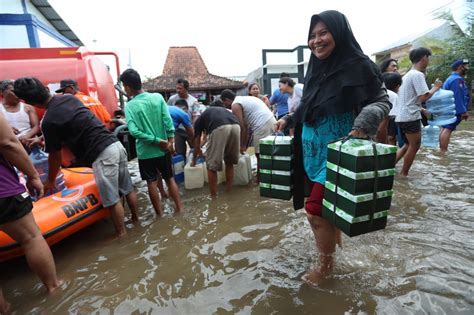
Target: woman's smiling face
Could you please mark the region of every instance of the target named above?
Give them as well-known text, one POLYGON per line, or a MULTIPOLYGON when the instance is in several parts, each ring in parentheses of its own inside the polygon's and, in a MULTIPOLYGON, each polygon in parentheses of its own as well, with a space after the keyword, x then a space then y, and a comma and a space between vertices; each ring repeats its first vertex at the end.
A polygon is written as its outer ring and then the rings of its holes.
POLYGON ((329 57, 335 48, 336 44, 332 35, 324 22, 320 21, 314 26, 309 38, 308 45, 313 54, 319 59, 323 60, 329 57))

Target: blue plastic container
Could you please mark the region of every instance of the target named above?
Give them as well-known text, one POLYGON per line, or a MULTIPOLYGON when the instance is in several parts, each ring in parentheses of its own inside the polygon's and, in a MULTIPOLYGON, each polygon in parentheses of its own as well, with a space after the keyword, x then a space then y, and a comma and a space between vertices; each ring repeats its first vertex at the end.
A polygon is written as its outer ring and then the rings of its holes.
POLYGON ((422 128, 422 146, 430 148, 438 148, 439 146, 439 138, 440 128, 437 126, 431 125, 429 125, 422 128))
POLYGON ((184 182, 184 169, 185 163, 183 155, 173 155, 172 160, 173 172, 176 183, 180 183, 184 182))
POLYGON ((456 121, 456 113, 454 99, 454 95, 453 91, 449 90, 440 89, 426 102, 427 109, 431 114, 431 119, 427 121, 429 125, 436 126, 441 126, 453 123, 456 121))

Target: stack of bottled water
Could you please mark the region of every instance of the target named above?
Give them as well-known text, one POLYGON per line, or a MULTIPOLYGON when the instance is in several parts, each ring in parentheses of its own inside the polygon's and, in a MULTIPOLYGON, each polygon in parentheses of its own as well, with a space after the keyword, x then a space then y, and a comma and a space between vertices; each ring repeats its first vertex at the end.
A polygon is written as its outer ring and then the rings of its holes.
POLYGON ((439 137, 440 129, 438 126, 428 125, 422 129, 422 146, 430 148, 435 148, 439 147, 439 137))
POLYGON ((450 90, 439 89, 426 103, 427 109, 431 115, 430 116, 428 122, 429 125, 424 127, 422 131, 422 146, 431 148, 435 148, 439 147, 439 138, 440 128, 437 126, 443 126, 456 122, 456 113, 454 99, 454 93, 450 90))
MULTIPOLYGON (((48 172, 48 154, 41 150, 39 146, 33 146, 30 156, 29 156, 35 168, 39 174, 40 178, 43 183, 47 180, 48 172)), ((48 192, 45 196, 49 195, 58 191, 61 191, 66 188, 64 177, 64 175, 60 170, 55 181, 56 186, 56 190, 48 192)), ((37 200, 36 196, 32 196, 32 200, 37 200)))
POLYGON ((454 95, 453 91, 449 90, 440 89, 426 102, 427 110, 430 112, 431 116, 427 123, 430 125, 437 126, 441 126, 450 124, 456 122, 456 112, 454 100, 454 95))

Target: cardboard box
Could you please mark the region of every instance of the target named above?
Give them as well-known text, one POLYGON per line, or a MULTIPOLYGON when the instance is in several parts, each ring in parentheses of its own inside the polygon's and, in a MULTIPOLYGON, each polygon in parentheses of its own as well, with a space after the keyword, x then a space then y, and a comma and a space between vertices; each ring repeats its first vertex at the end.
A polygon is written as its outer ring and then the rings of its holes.
POLYGON ((322 216, 332 223, 347 235, 351 237, 382 229, 384 229, 387 222, 388 210, 385 210, 374 213, 372 221, 369 215, 354 217, 345 212, 338 207, 337 208, 331 203, 325 199, 323 201, 322 216))
MULTIPOLYGON (((375 171, 361 172, 354 172, 340 166, 339 167, 331 162, 327 162, 327 169, 326 180, 334 184, 337 182, 338 187, 339 187, 351 194, 358 194, 371 193, 374 191, 375 171)), ((391 190, 393 186, 394 176, 396 172, 395 168, 390 169, 377 170, 377 184, 376 191, 382 191, 391 190)))
POLYGON ((291 156, 293 152, 293 137, 287 136, 267 136, 259 141, 260 154, 265 155, 291 156))
POLYGON ((293 166, 293 156, 282 156, 260 155, 260 168, 263 169, 275 170, 286 171, 291 171, 293 166))
POLYGON ((260 182, 259 187, 260 185, 260 196, 278 199, 287 200, 291 200, 293 191, 291 186, 276 185, 272 184, 264 183, 260 182))
POLYGON ((265 169, 260 169, 260 182, 279 185, 290 186, 292 185, 292 172, 288 171, 269 170, 265 169))
MULTIPOLYGON (((375 166, 374 157, 373 142, 368 140, 356 139, 351 138, 344 142, 341 148, 341 140, 339 141, 328 144, 328 161, 353 172, 362 172, 373 171, 375 166)), ((392 169, 395 167, 395 163, 397 147, 395 146, 377 143, 375 145, 376 148, 378 168, 379 170, 392 169)))
MULTIPOLYGON (((337 201, 336 198, 336 186, 328 181, 325 184, 324 199, 333 204, 337 204, 337 207, 341 209, 348 214, 354 217, 357 217, 369 214, 373 211, 373 199, 374 195, 373 193, 356 195, 351 194, 339 187, 337 190, 337 201)), ((377 192, 374 212, 377 212, 390 209, 393 192, 392 190, 383 191, 377 192)))

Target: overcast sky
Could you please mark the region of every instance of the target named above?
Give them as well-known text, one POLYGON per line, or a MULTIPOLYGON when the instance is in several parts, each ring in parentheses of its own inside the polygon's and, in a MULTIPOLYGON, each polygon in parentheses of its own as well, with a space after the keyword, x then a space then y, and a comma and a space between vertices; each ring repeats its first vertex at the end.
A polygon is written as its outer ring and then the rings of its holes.
POLYGON ((157 1, 147 0, 84 0, 78 1, 48 0, 51 4, 74 32, 90 50, 114 51, 120 55, 122 72, 128 65, 130 51, 132 67, 140 72, 143 76, 153 77, 161 75, 169 46, 196 46, 211 73, 222 76, 244 76, 262 65, 262 49, 287 49, 306 44, 310 19, 312 15, 328 9, 337 9, 347 16, 356 38, 366 54, 370 55, 407 36, 421 32, 440 23, 433 20, 432 11, 454 1, 450 0, 432 0, 428 1, 408 0, 387 1, 347 0, 312 1, 306 0, 242 0, 238 1, 230 0, 164 0, 157 1))

